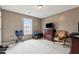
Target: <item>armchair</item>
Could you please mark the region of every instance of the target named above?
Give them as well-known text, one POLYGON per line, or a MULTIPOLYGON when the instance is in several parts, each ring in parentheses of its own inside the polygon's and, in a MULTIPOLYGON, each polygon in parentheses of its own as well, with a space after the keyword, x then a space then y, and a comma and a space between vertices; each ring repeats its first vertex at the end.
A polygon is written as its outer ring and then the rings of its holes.
POLYGON ((42 38, 43 37, 43 33, 39 32, 33 32, 33 34, 32 35, 34 39, 42 38))
POLYGON ((56 34, 55 36, 56 36, 54 39, 55 42, 60 42, 64 45, 62 46, 65 46, 68 35, 67 31, 63 30, 59 30, 56 34))

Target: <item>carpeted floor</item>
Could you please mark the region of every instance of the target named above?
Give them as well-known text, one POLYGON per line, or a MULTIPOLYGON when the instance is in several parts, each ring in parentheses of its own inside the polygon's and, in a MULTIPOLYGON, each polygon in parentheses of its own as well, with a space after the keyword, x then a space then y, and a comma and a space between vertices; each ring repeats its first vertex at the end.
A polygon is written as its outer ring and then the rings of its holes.
POLYGON ((43 39, 37 39, 39 40, 30 39, 32 40, 23 41, 25 42, 20 42, 11 46, 7 49, 6 54, 68 54, 70 50, 71 49, 67 47, 63 47, 63 45, 62 44, 58 44, 57 42, 57 44, 47 40, 43 39))

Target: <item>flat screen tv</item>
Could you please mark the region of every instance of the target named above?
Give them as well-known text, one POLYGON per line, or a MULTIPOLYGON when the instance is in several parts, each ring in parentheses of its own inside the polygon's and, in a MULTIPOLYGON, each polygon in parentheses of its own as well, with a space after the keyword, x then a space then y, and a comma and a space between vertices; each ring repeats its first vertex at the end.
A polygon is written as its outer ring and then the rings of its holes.
POLYGON ((46 26, 46 28, 54 28, 54 24, 52 23, 47 23, 46 26))

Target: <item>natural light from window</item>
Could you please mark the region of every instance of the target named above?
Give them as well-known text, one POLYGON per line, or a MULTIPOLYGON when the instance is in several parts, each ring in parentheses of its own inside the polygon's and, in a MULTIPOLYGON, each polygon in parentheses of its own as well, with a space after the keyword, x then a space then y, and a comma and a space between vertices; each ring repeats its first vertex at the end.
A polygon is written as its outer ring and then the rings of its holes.
POLYGON ((23 21, 24 25, 24 35, 28 35, 32 34, 32 19, 26 18, 25 17, 23 21))

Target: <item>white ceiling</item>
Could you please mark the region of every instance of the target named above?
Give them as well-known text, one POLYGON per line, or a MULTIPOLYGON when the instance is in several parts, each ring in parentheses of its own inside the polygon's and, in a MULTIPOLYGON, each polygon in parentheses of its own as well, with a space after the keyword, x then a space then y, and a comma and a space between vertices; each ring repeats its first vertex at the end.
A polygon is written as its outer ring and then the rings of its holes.
POLYGON ((78 5, 44 5, 42 9, 38 9, 36 5, 2 5, 1 8, 7 10, 20 13, 23 14, 24 14, 36 17, 41 18, 42 18, 56 14, 64 11, 78 7, 79 7, 78 5))

